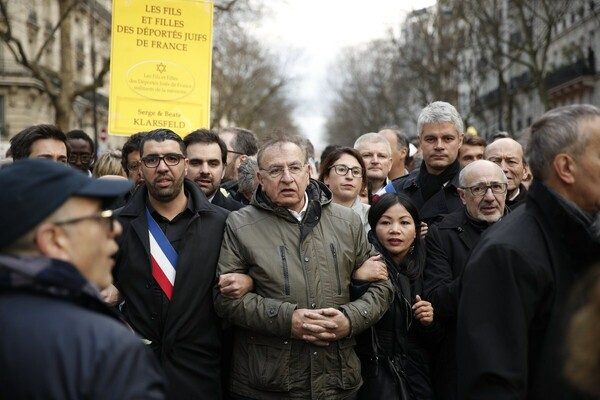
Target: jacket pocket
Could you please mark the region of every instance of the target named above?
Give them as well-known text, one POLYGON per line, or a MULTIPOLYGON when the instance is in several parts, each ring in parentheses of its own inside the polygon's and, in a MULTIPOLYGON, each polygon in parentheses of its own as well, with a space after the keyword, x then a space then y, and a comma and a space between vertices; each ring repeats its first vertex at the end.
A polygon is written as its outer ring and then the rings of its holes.
POLYGON ((283 279, 284 285, 284 294, 287 296, 291 295, 290 294, 290 290, 289 275, 288 265, 285 250, 285 246, 280 246, 280 253, 282 264, 283 279))
POLYGON ((256 389, 274 392, 285 392, 290 390, 290 363, 291 341, 290 339, 269 336, 255 335, 248 336, 248 369, 249 385, 256 389))
POLYGON ((335 388, 345 390, 349 390, 357 388, 362 382, 361 373, 361 363, 355 351, 356 340, 353 337, 351 338, 343 339, 337 342, 337 355, 333 351, 330 367, 330 376, 328 384, 329 388, 335 388))
POLYGON ((337 286, 337 294, 340 295, 342 294, 341 286, 341 282, 339 266, 338 257, 337 251, 335 245, 332 243, 330 243, 330 247, 334 263, 335 273, 336 282, 337 286))

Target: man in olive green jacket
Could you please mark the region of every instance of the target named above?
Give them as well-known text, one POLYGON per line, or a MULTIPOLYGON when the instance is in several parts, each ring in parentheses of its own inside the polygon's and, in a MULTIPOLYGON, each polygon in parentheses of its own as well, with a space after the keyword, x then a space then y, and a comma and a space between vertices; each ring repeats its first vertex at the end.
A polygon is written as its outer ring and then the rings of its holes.
POLYGON ((350 209, 331 203, 331 193, 322 183, 309 180, 309 168, 303 150, 293 141, 280 139, 265 144, 258 155, 260 185, 255 193, 250 206, 231 214, 228 218, 218 266, 218 275, 238 271, 253 277, 254 289, 240 297, 218 291, 229 284, 222 276, 216 289, 215 306, 218 314, 236 326, 229 388, 234 399, 350 399, 361 385, 360 363, 354 351, 354 336, 379 320, 388 308, 393 296, 392 286, 387 280, 372 284, 363 296, 351 302, 349 291, 353 271, 366 262, 380 264, 375 267, 386 268, 371 252, 359 216, 350 209))

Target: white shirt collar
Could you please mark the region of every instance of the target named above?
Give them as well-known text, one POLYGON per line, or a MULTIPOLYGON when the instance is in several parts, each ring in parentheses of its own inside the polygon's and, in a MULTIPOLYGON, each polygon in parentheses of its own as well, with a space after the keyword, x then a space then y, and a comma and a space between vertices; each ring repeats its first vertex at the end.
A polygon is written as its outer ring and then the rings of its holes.
POLYGON ((288 209, 293 216, 300 222, 301 222, 307 210, 308 206, 308 196, 306 192, 304 194, 304 205, 302 209, 299 213, 291 209, 288 209))

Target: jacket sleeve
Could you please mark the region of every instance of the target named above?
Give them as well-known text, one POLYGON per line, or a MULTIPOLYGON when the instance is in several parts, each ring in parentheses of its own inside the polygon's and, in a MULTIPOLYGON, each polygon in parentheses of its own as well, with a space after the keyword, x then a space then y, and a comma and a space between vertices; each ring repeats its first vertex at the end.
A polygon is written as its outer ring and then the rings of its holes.
POLYGON ((537 271, 543 270, 534 265, 540 261, 530 259, 519 250, 505 245, 485 242, 485 246, 477 246, 464 270, 457 319, 457 357, 459 398, 478 399, 523 399, 527 397, 529 351, 534 344, 529 342, 531 332, 529 328, 537 308, 544 302, 539 300, 546 279, 537 271))
MULTIPOLYGON (((368 289, 355 300, 340 307, 351 322, 352 335, 360 333, 377 322, 387 311, 393 299, 393 286, 389 279, 383 281, 373 282, 368 285, 368 289)), ((372 247, 367 241, 366 236, 362 230, 358 231, 355 228, 356 235, 354 248, 357 250, 355 269, 359 268, 369 257, 376 254, 372 247)), ((362 227, 358 226, 359 230, 362 227)))
POLYGON ((458 302, 458 287, 459 277, 454 277, 451 262, 451 256, 444 247, 445 242, 436 226, 432 225, 429 229, 426 239, 426 246, 427 254, 425 267, 423 272, 424 294, 424 298, 431 302, 435 310, 436 317, 438 317, 442 320, 450 320, 456 317, 458 302))
MULTIPOLYGON (((222 296, 217 283, 214 288, 214 296, 215 310, 218 315, 231 323, 253 331, 285 337, 291 337, 292 315, 298 305, 271 298, 267 298, 252 292, 247 293, 239 299, 230 299, 222 296)), ((226 226, 217 269, 217 276, 228 273, 248 273, 248 267, 240 256, 237 237, 228 220, 226 226)))

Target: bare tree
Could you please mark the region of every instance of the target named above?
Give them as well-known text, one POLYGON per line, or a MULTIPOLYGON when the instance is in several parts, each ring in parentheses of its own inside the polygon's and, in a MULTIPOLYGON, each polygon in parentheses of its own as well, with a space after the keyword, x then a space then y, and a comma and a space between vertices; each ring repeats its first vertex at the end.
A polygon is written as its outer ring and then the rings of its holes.
POLYGON ((0 0, 0 17, 3 22, 0 26, 0 39, 6 46, 16 62, 27 70, 33 78, 39 81, 55 110, 55 122, 62 130, 68 130, 70 126, 73 104, 76 98, 93 89, 103 86, 104 79, 109 69, 109 61, 107 57, 103 59, 101 67, 91 83, 86 85, 79 85, 75 84, 74 69, 75 61, 73 49, 72 24, 72 13, 78 7, 84 7, 86 3, 84 0, 57 0, 59 12, 58 18, 51 28, 50 32, 39 47, 27 50, 22 38, 15 34, 13 24, 16 16, 12 13, 7 0, 0 0), (57 31, 59 36, 60 50, 60 62, 57 70, 42 61, 42 56, 47 47, 54 41, 57 31))
POLYGON ((333 64, 328 78, 333 98, 331 109, 326 125, 329 142, 342 145, 352 145, 356 138, 365 133, 375 131, 386 125, 399 124, 407 117, 402 110, 404 92, 399 68, 397 53, 391 41, 382 39, 368 43, 365 47, 346 48, 333 64))

